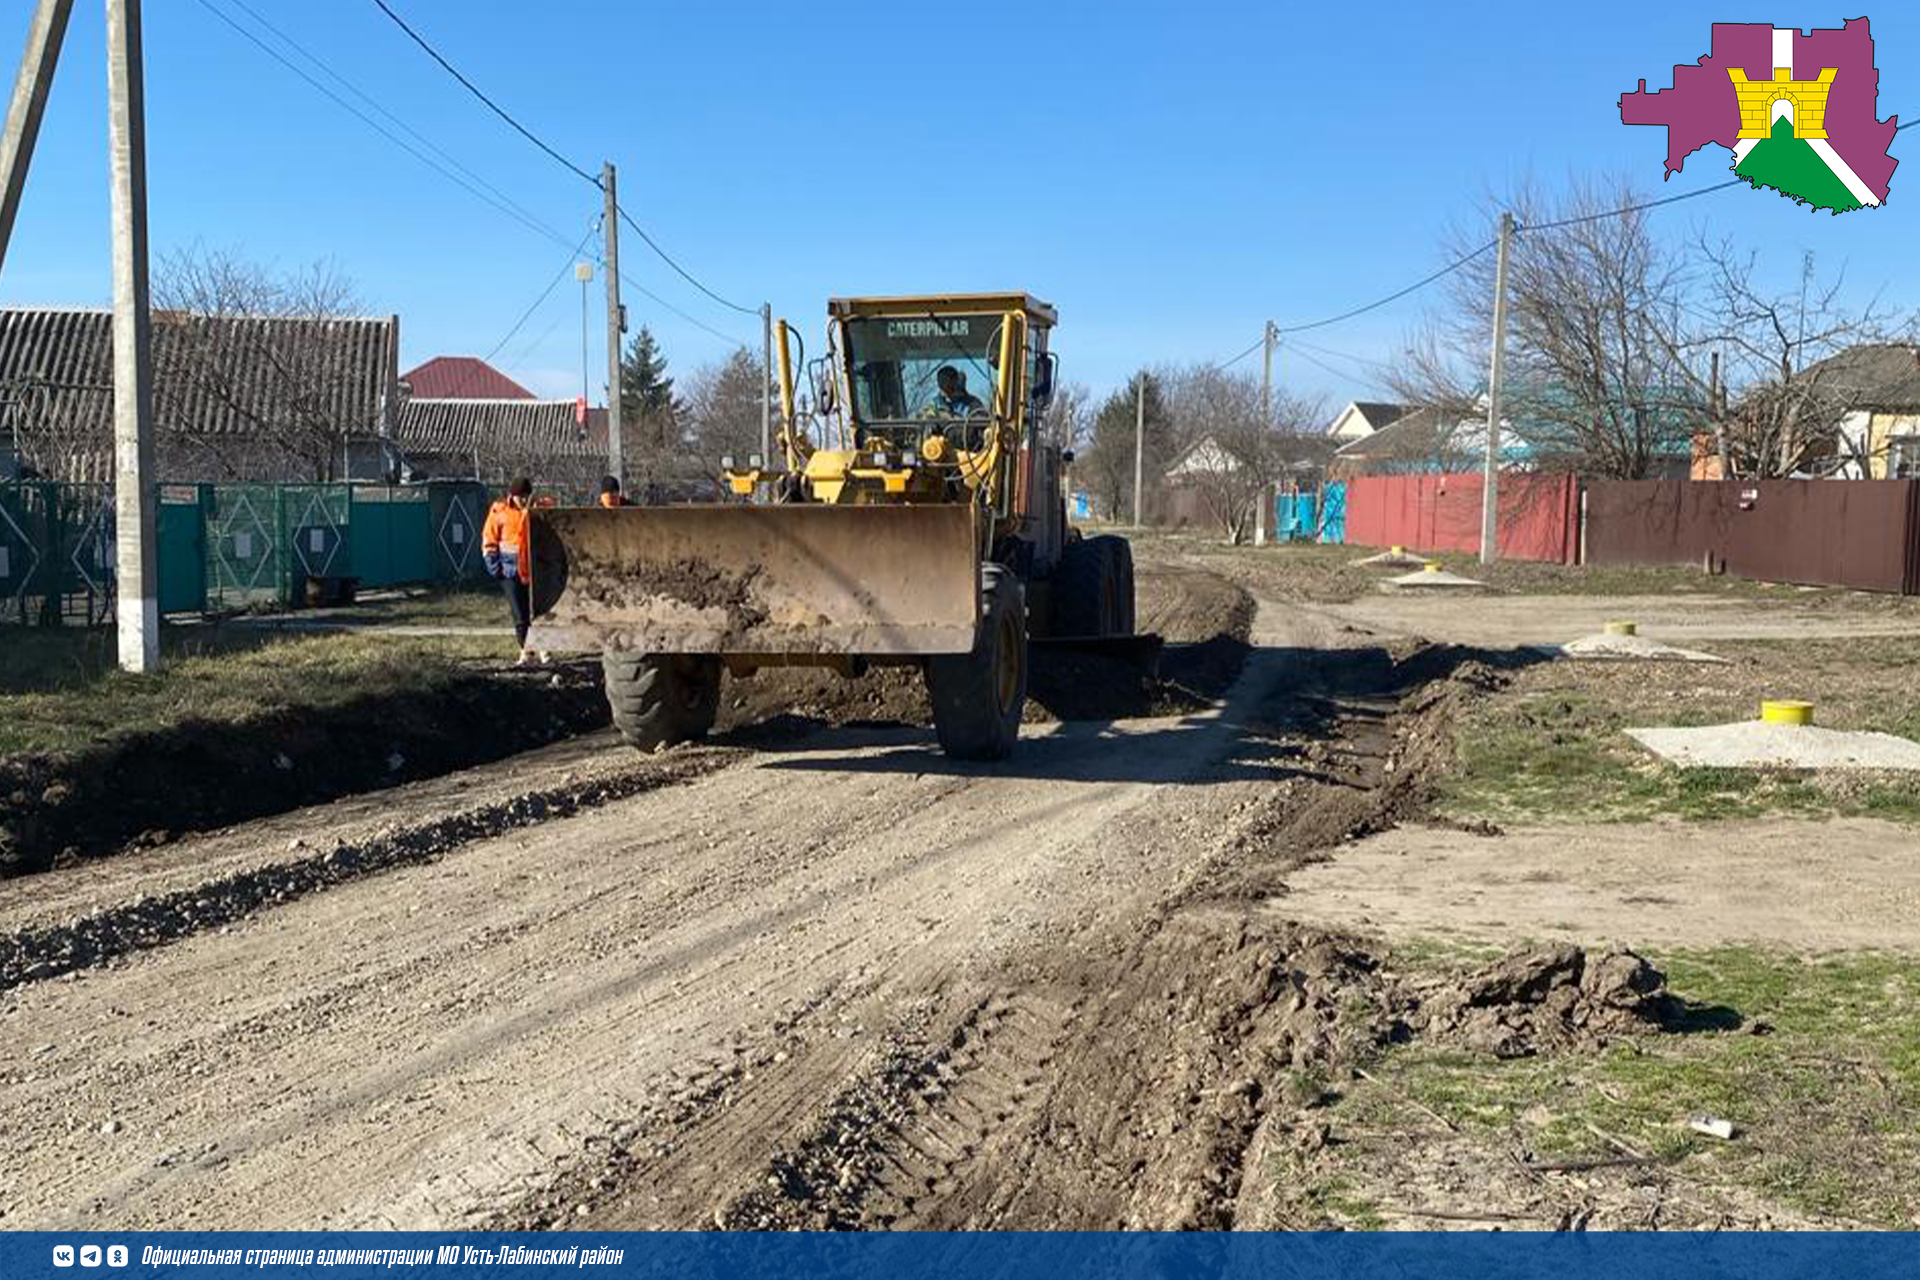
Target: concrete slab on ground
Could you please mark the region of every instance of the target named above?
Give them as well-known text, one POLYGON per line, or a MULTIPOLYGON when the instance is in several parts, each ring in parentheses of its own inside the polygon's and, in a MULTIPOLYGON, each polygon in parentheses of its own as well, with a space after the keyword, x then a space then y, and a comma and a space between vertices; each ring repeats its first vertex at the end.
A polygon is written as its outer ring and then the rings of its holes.
POLYGON ((1920 770, 1920 742, 1884 733, 1839 730, 1812 725, 1777 724, 1756 720, 1715 726, 1632 728, 1624 732, 1667 762, 1685 767, 1728 767, 1843 768, 1920 770))
POLYGON ((1877 820, 1768 819, 1705 824, 1649 823, 1515 828, 1497 837, 1423 826, 1401 827, 1343 847, 1331 859, 1290 873, 1287 894, 1272 901, 1269 909, 1287 918, 1383 934, 1390 939, 1431 938, 1498 944, 1547 939, 1643 947, 1758 942, 1809 952, 1873 948, 1920 951, 1920 831, 1877 820))

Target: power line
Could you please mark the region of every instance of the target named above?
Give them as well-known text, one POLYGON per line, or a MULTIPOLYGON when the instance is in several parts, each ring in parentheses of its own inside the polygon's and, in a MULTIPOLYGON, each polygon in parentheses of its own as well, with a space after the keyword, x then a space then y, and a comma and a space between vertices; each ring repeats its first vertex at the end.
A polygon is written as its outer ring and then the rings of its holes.
MULTIPOLYGON (((583 250, 564 233, 542 221, 478 175, 462 177, 470 171, 314 55, 257 14, 241 0, 231 0, 326 73, 429 148, 446 158, 445 164, 406 141, 277 50, 209 0, 198 0, 202 7, 272 59, 408 155, 528 229, 579 256, 583 250)), ((622 273, 621 279, 636 292, 687 323, 732 346, 745 345, 742 340, 703 323, 622 273)), ((588 254, 589 260, 604 269, 604 255, 588 254)))
POLYGON ((266 54, 344 110, 423 164, 522 225, 564 247, 572 243, 565 234, 494 196, 404 140, 300 67, 208 0, 198 0, 202 7, 266 54))
POLYGON ((627 212, 624 208, 616 204, 620 218, 637 234, 648 247, 679 275, 708 297, 724 306, 742 314, 759 316, 759 309, 742 306, 718 294, 691 274, 661 248, 645 230, 627 212))
POLYGON ((442 147, 413 127, 267 18, 245 0, 227 0, 230 4, 247 14, 253 21, 376 112, 473 182, 487 190, 528 222, 540 222, 539 217, 517 202, 511 195, 468 167, 442 147))
POLYGON ((488 363, 509 343, 538 309, 551 295, 585 251, 588 243, 599 230, 603 219, 596 219, 579 244, 540 294, 526 309, 507 332, 482 360, 488 363))
POLYGON ((1489 241, 1449 264, 1411 284, 1373 301, 1329 317, 1301 324, 1278 327, 1277 332, 1282 335, 1312 330, 1344 321, 1379 308, 1419 290, 1453 272, 1495 247, 1498 241, 1489 241))
POLYGON ((1266 340, 1265 335, 1260 339, 1234 357, 1216 365, 1217 369, 1223 371, 1233 366, 1263 346, 1266 340))
POLYGON ((601 188, 599 177, 576 165, 528 129, 491 99, 449 62, 382 0, 372 0, 385 15, 474 96, 510 126, 556 161, 595 187, 601 188))
MULTIPOLYGON (((521 123, 480 89, 391 8, 384 0, 372 0, 378 8, 441 67, 495 114, 551 158, 598 190, 604 190, 602 179, 567 158, 521 123)), ((636 233, 651 251, 691 285, 712 300, 741 314, 757 316, 760 309, 742 306, 719 294, 696 277, 671 256, 617 201, 615 206, 620 218, 636 233)), ((663 307, 676 310, 656 297, 663 307)), ((675 310, 691 323, 700 324, 675 310)))

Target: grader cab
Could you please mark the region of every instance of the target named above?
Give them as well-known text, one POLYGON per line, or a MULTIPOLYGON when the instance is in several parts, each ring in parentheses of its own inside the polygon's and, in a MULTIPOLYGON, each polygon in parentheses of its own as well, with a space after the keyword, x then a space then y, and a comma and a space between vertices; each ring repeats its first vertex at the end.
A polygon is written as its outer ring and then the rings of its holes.
POLYGON ((956 759, 1000 759, 1014 747, 1026 695, 1030 639, 1150 652, 1158 641, 1134 637, 1132 553, 1124 538, 1082 536, 1065 522, 1062 451, 1041 431, 1058 364, 1047 346, 1057 317, 1050 305, 1016 293, 837 299, 830 302, 825 351, 809 366, 799 352, 806 387, 796 388, 795 333, 781 320, 776 341, 783 419, 777 457, 722 460, 726 485, 741 501, 707 505, 539 510, 532 515, 533 643, 555 651, 600 652, 614 721, 628 743, 646 749, 703 735, 716 720, 722 674, 743 679, 766 667, 814 664, 854 677, 876 665, 915 665, 925 670, 939 743, 956 759))

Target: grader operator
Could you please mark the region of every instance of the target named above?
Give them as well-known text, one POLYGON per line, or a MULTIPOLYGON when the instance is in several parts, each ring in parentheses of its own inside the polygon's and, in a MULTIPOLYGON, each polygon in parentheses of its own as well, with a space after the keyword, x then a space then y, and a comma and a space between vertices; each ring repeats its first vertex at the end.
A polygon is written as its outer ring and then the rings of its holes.
POLYGON ((722 460, 731 492, 770 500, 702 505, 538 510, 531 521, 533 644, 546 650, 601 653, 612 717, 626 742, 643 749, 702 736, 716 720, 723 671, 736 679, 773 666, 824 665, 852 678, 878 665, 918 666, 925 672, 939 743, 952 758, 1004 759, 1014 746, 1027 695, 1029 639, 1151 653, 1158 640, 1135 636, 1131 547, 1119 536, 1083 537, 1065 521, 1062 450, 1041 431, 1058 365, 1048 346, 1057 313, 1028 294, 1010 293, 833 299, 823 355, 807 366, 811 404, 795 394, 795 333, 781 320, 776 343, 783 423, 775 459, 722 460))

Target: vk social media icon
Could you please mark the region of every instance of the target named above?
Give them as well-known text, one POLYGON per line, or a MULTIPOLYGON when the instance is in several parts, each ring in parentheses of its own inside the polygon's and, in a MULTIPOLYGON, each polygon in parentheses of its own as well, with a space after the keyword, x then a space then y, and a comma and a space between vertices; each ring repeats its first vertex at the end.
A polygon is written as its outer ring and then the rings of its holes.
POLYGON ((53 1266, 58 1267, 72 1267, 74 1263, 74 1248, 70 1245, 55 1245, 53 1249, 53 1266))
POLYGON ((124 1267, 128 1265, 128 1250, 126 1246, 118 1245, 108 1246, 106 1253, 106 1259, 109 1266, 114 1267, 124 1267))
POLYGON ((81 1267, 100 1267, 102 1260, 100 1247, 94 1245, 81 1246, 79 1259, 81 1267))

